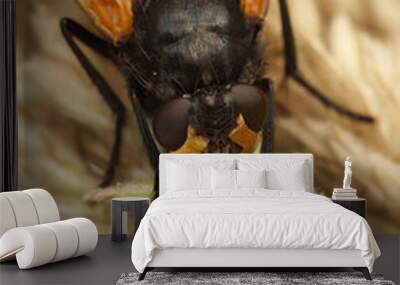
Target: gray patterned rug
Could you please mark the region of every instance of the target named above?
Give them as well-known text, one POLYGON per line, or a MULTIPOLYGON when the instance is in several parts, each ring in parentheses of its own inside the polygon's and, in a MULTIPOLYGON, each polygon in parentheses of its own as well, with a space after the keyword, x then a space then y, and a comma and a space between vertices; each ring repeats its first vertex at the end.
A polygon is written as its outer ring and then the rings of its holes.
POLYGON ((134 285, 138 284, 142 285, 151 284, 164 285, 162 284, 181 285, 192 284, 235 285, 257 284, 278 285, 317 284, 340 285, 344 284, 395 285, 392 281, 384 280, 382 276, 378 275, 372 275, 373 281, 366 280, 361 273, 357 272, 267 272, 179 272, 148 272, 144 280, 138 282, 138 273, 132 273, 122 274, 116 285, 134 285))

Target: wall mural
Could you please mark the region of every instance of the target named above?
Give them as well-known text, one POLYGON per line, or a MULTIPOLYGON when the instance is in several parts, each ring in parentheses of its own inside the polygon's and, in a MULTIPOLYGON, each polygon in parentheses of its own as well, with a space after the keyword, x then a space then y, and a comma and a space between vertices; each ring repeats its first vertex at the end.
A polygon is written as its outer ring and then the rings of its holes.
POLYGON ((343 160, 349 154, 353 161, 353 183, 360 195, 368 199, 368 219, 376 232, 400 232, 400 150, 400 134, 395 130, 400 120, 400 94, 396 85, 400 76, 400 20, 397 15, 400 4, 397 0, 287 0, 162 0, 89 0, 41 1, 27 0, 17 2, 18 81, 20 172, 19 188, 42 187, 52 192, 60 206, 63 217, 83 215, 95 220, 101 232, 109 232, 109 198, 118 195, 151 195, 160 152, 192 153, 215 152, 309 152, 315 155, 316 191, 330 196, 333 187, 340 186, 343 178, 343 160))

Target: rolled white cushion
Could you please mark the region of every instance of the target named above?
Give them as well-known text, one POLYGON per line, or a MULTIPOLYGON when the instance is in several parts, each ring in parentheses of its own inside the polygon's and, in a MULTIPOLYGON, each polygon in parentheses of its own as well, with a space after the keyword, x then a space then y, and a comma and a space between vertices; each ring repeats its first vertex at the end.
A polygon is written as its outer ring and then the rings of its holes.
POLYGON ((11 206, 9 200, 4 197, 0 194, 0 237, 6 232, 11 229, 17 227, 16 222, 14 214, 11 206))
POLYGON ((86 253, 90 252, 96 248, 98 240, 98 232, 95 224, 91 221, 85 218, 72 218, 74 219, 65 220, 64 222, 68 223, 74 226, 77 231, 79 240, 78 241, 78 247, 75 253, 74 257, 86 254, 86 253))
POLYGON ((36 267, 47 263, 54 262, 85 254, 91 251, 96 247, 98 238, 96 226, 90 220, 81 218, 74 219, 27 227, 21 227, 12 229, 6 232, 0 239, 0 261, 6 260, 11 256, 16 255, 17 262, 20 269, 26 269, 36 267))
POLYGON ((52 231, 56 238, 57 245, 57 249, 55 255, 51 261, 52 262, 56 262, 62 260, 67 259, 74 256, 78 248, 78 244, 79 240, 78 233, 73 227, 73 226, 68 223, 64 221, 59 221, 61 222, 57 222, 45 224, 43 226, 48 228, 52 231))
POLYGON ((31 189, 23 191, 16 191, 0 193, 0 210, 1 214, 0 229, 0 236, 13 227, 21 227, 58 221, 60 219, 57 205, 50 193, 42 189, 31 189))
POLYGON ((42 265, 51 262, 51 261, 55 255, 57 247, 57 242, 54 233, 48 228, 41 225, 35 225, 37 226, 21 227, 12 229, 6 232, 0 239, 0 260, 6 260, 16 254, 17 263, 20 269, 26 269, 42 265))
POLYGON ((28 189, 21 192, 28 194, 32 200, 36 209, 37 215, 38 215, 39 223, 40 224, 55 222, 60 220, 59 211, 55 201, 49 192, 42 189, 28 189))
POLYGON ((14 214, 17 227, 22 227, 36 225, 39 223, 38 216, 33 202, 29 195, 21 191, 16 191, 12 192, 4 192, 0 195, 8 200, 12 209, 14 214))

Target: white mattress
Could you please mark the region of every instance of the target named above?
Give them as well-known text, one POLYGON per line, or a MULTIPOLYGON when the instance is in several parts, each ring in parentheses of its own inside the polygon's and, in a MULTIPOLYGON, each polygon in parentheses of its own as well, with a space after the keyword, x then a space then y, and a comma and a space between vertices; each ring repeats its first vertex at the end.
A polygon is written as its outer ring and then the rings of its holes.
POLYGON ((224 191, 216 193, 207 193, 200 191, 171 192, 165 194, 154 201, 140 225, 132 244, 132 261, 137 270, 141 273, 152 260, 156 250, 176 248, 183 249, 230 249, 322 249, 345 250, 359 250, 366 265, 371 272, 374 260, 381 254, 367 223, 362 217, 331 202, 328 198, 307 192, 285 191, 276 191, 261 189, 249 189, 237 191, 224 191))

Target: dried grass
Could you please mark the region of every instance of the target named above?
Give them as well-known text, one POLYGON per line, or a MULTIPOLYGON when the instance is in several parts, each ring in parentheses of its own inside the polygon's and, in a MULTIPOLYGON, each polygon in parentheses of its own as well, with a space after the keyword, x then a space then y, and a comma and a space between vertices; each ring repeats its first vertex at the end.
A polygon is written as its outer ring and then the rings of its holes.
POLYGON ((283 81, 283 69, 281 32, 277 2, 273 1, 265 32, 265 40, 269 43, 266 54, 270 64, 267 74, 275 79, 278 90, 278 136, 276 142, 276 152, 308 151, 316 155, 316 183, 322 193, 330 194, 332 187, 341 185, 344 158, 349 154, 354 162, 354 185, 359 191, 361 196, 368 198, 369 217, 373 228, 379 232, 400 232, 400 226, 400 134, 398 127, 400 120, 400 92, 397 86, 400 81, 400 18, 396 15, 400 8, 400 1, 352 0, 333 0, 327 1, 309 0, 288 1, 293 20, 301 71, 307 79, 331 98, 342 105, 354 111, 372 115, 377 121, 372 125, 357 123, 342 117, 318 103, 293 81, 283 81))

